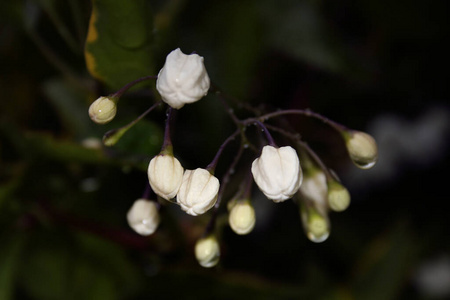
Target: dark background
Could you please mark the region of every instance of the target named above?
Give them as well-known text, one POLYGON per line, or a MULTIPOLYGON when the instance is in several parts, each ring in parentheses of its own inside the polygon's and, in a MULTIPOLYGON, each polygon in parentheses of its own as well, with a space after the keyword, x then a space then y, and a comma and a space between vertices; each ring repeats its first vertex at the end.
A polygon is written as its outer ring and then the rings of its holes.
MULTIPOLYGON (((203 56, 211 80, 229 94, 252 106, 268 110, 309 108, 351 128, 368 132, 378 141, 379 162, 372 170, 358 170, 347 157, 344 144, 335 132, 319 122, 302 117, 287 117, 290 123, 340 177, 352 195, 352 204, 346 212, 330 214, 332 229, 329 239, 321 244, 311 243, 304 234, 296 205, 290 201, 275 205, 254 188, 253 198, 257 218, 255 230, 247 236, 236 236, 226 224, 226 215, 222 216, 221 261, 217 267, 205 270, 198 265, 193 254, 193 247, 208 221, 209 215, 196 218, 185 215, 174 205, 165 205, 161 212, 163 221, 155 234, 147 238, 140 237, 127 226, 125 215, 134 200, 141 196, 147 181, 146 164, 160 149, 165 111, 156 111, 134 128, 114 147, 107 149, 87 147, 89 141, 96 145, 106 131, 123 125, 135 118, 153 103, 153 82, 121 98, 117 119, 103 127, 88 120, 87 109, 94 99, 112 92, 117 88, 93 78, 87 70, 83 52, 92 4, 88 1, 29 0, 3 2, 0 15, 0 299, 161 299, 177 297, 188 299, 240 299, 444 299, 450 296, 450 220, 446 204, 448 200, 448 148, 450 121, 448 82, 448 10, 445 1, 312 1, 181 1, 147 1, 148 7, 140 12, 148 24, 148 75, 156 75, 168 53, 179 46, 186 53, 196 52, 203 56)), ((206 167, 221 143, 234 129, 216 96, 211 95, 179 111, 173 139, 175 152, 185 168, 206 167)), ((102 23, 113 31, 126 29, 134 16, 102 23)), ((216 172, 219 179, 233 158, 233 149, 227 149, 216 172)), ((126 80, 126 72, 109 71, 105 77, 126 80)), ((254 159, 250 156, 242 164, 247 165, 254 159)), ((105 0, 93 2, 101 8, 105 0)), ((101 37, 110 32, 98 30, 101 37)), ((106 61, 105 68, 116 64, 106 61)), ((120 11, 111 13, 120 19, 120 11)), ((246 114, 235 108, 240 117, 246 114)))

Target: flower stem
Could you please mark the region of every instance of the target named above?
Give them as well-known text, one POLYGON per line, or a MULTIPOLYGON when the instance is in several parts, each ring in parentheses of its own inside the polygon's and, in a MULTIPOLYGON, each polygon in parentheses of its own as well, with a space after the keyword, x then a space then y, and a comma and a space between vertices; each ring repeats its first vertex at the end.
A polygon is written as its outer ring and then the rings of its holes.
POLYGON ((137 123, 149 113, 159 105, 160 105, 161 101, 159 101, 153 105, 137 118, 128 124, 119 128, 111 130, 105 133, 103 137, 103 143, 107 146, 111 146, 115 144, 122 136, 125 132, 137 123))
POLYGON ((250 199, 251 195, 252 188, 253 182, 253 176, 251 170, 252 169, 249 169, 246 176, 245 183, 245 190, 243 194, 243 198, 246 199, 250 199))
POLYGON ((145 199, 149 200, 150 198, 151 188, 148 182, 147 182, 146 186, 141 198, 144 199, 145 199))
POLYGON ((151 79, 155 79, 158 77, 156 76, 150 75, 152 76, 147 76, 139 78, 127 84, 120 89, 116 92, 114 94, 110 95, 110 97, 115 98, 119 98, 129 89, 135 85, 143 81, 151 79))
POLYGON ((333 178, 333 177, 331 173, 320 158, 309 145, 305 142, 301 140, 300 134, 296 133, 289 132, 275 126, 269 125, 265 125, 272 130, 277 132, 291 139, 295 142, 299 144, 299 146, 305 149, 308 154, 322 170, 325 174, 328 180, 329 179, 333 178))
POLYGON ((261 126, 261 128, 265 135, 270 145, 274 147, 278 147, 275 142, 273 138, 269 132, 267 128, 261 121, 257 120, 256 123, 257 123, 260 128, 261 126))
POLYGON ((172 108, 173 107, 168 106, 170 107, 167 110, 167 116, 165 124, 165 126, 164 141, 161 150, 161 152, 163 152, 167 154, 172 154, 173 150, 171 138, 170 133, 170 128, 174 112, 172 108))
POLYGON ((214 210, 210 220, 205 230, 205 235, 209 234, 214 228, 215 226, 215 222, 217 218, 220 205, 225 189, 229 182, 231 176, 234 172, 236 166, 242 156, 243 153, 245 149, 241 143, 241 146, 238 151, 233 161, 226 172, 222 178, 222 180, 218 194, 218 197, 215 205, 214 206, 214 210))
POLYGON ((235 139, 235 137, 241 133, 241 132, 238 128, 233 134, 228 137, 220 147, 215 156, 213 160, 206 168, 210 173, 214 173, 215 168, 222 153, 224 149, 228 143, 235 139))
POLYGON ((319 114, 312 111, 308 109, 304 110, 294 109, 289 110, 282 110, 262 115, 256 118, 249 118, 243 121, 244 125, 249 125, 252 123, 259 121, 264 121, 274 117, 290 114, 298 114, 306 116, 315 118, 332 127, 338 131, 346 131, 347 129, 346 127, 319 114))

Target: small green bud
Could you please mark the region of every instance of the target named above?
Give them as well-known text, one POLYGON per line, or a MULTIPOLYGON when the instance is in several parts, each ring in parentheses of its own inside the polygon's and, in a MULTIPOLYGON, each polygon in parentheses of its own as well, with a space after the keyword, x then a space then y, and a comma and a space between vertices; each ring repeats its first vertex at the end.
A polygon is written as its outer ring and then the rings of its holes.
POLYGON ((309 240, 313 242, 318 243, 325 241, 328 237, 330 233, 330 225, 327 213, 324 211, 320 211, 315 207, 313 203, 307 204, 302 201, 301 208, 301 217, 304 229, 309 240))
POLYGON ((102 141, 105 146, 110 147, 114 146, 127 131, 130 127, 126 126, 128 127, 124 127, 116 129, 111 130, 104 134, 102 141))
POLYGON ((117 99, 113 97, 104 97, 102 96, 93 102, 89 108, 89 115, 92 121, 98 124, 105 124, 111 121, 115 116, 117 111, 117 107, 116 105, 117 99))
POLYGON ((347 189, 341 184, 336 181, 332 181, 328 183, 328 203, 330 207, 333 211, 339 212, 343 211, 347 209, 350 203, 350 195, 347 189))
POLYGON ((378 157, 378 153, 377 146, 376 142, 372 136, 366 133, 359 131, 342 132, 343 134, 348 152, 351 159, 356 166, 362 169, 368 169, 374 166, 376 162, 378 157))

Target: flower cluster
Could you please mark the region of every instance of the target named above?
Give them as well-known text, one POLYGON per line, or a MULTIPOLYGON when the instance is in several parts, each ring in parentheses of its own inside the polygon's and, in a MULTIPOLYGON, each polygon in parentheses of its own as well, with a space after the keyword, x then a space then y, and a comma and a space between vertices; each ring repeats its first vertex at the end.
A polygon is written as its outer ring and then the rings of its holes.
MULTIPOLYGON (((147 171, 149 184, 143 197, 135 201, 127 215, 128 223, 133 230, 142 235, 149 235, 155 232, 160 222, 159 211, 165 202, 177 204, 183 211, 192 216, 203 215, 212 209, 210 218, 202 238, 198 239, 195 248, 195 256, 202 267, 214 267, 220 260, 219 230, 217 216, 224 213, 228 215, 228 224, 235 233, 241 235, 249 234, 254 228, 256 223, 256 213, 251 201, 253 181, 266 197, 276 204, 291 199, 299 206, 301 220, 307 237, 314 242, 324 242, 330 234, 330 223, 328 215, 330 211, 340 212, 346 210, 350 203, 350 194, 334 173, 328 169, 316 153, 294 132, 287 131, 279 125, 270 122, 290 113, 318 119, 334 128, 343 138, 350 158, 357 167, 367 170, 377 162, 377 146, 375 140, 366 133, 349 129, 318 114, 307 110, 280 110, 240 120, 227 103, 231 98, 216 87, 213 94, 224 104, 225 110, 236 125, 236 131, 231 134, 219 148, 211 163, 205 168, 185 170, 180 162, 174 155, 174 147, 171 140, 171 127, 174 109, 180 110, 184 105, 196 102, 205 97, 210 89, 210 80, 202 57, 196 54, 185 55, 177 48, 167 56, 165 64, 156 77, 150 76, 132 82, 114 94, 97 99, 89 109, 89 115, 94 122, 104 124, 112 120, 117 113, 117 103, 121 95, 134 84, 144 80, 156 78, 156 88, 162 101, 168 105, 165 127, 164 142, 160 152, 150 160, 147 171), (240 144, 232 162, 223 175, 221 181, 215 176, 215 169, 224 148, 240 136, 240 144), (228 200, 228 212, 222 212, 220 204, 227 186, 238 170, 247 175, 234 189, 235 195, 228 200), (249 127, 257 127, 257 132, 264 131, 266 142, 255 146, 247 137, 249 127), (244 164, 238 169, 238 165, 245 151, 252 151, 255 158, 251 166, 244 164), (282 142, 289 141, 289 145, 278 147, 269 131, 276 132, 282 142), (156 200, 149 200, 150 188, 156 196, 156 200)), ((158 101, 142 115, 128 125, 106 133, 103 139, 104 146, 114 146, 125 132, 162 102, 158 101)))

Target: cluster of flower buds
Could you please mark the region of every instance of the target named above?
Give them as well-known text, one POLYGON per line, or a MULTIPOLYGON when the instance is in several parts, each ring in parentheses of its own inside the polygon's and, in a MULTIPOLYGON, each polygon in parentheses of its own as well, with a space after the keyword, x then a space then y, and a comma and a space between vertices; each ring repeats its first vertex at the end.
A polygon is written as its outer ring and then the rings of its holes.
MULTIPOLYGON (((312 149, 294 132, 285 131, 282 127, 266 123, 287 114, 295 114, 316 118, 333 127, 343 137, 350 158, 357 167, 367 170, 377 162, 377 146, 375 140, 366 133, 349 129, 309 110, 280 110, 241 120, 234 113, 227 102, 228 96, 216 88, 215 95, 223 104, 225 110, 236 125, 236 131, 228 137, 220 147, 212 162, 205 168, 198 168, 194 170, 185 170, 179 160, 174 157, 170 126, 174 109, 181 109, 185 104, 194 103, 206 96, 210 88, 210 80, 202 57, 196 54, 185 55, 178 48, 169 54, 163 67, 157 77, 150 76, 136 80, 110 96, 97 99, 89 109, 89 115, 94 122, 104 124, 112 120, 116 114, 118 98, 129 88, 140 81, 156 78, 156 88, 163 102, 169 105, 165 127, 164 143, 160 152, 150 160, 147 173, 149 185, 144 196, 133 204, 126 217, 131 228, 141 235, 151 235, 160 223, 159 210, 163 201, 175 203, 188 214, 194 216, 202 215, 212 209, 210 220, 203 235, 195 244, 195 256, 202 267, 214 267, 220 260, 220 247, 218 239, 217 216, 221 213, 220 206, 225 188, 233 176, 244 151, 253 151, 256 158, 251 165, 241 168, 248 176, 228 201, 228 224, 235 233, 241 235, 249 234, 254 228, 256 223, 255 211, 251 199, 253 181, 266 197, 277 204, 292 198, 299 208, 301 221, 307 237, 314 242, 324 242, 330 233, 329 211, 340 212, 346 210, 350 203, 350 194, 334 173, 328 169, 312 149), (225 147, 240 136, 240 145, 233 161, 222 177, 222 182, 213 174, 222 152, 225 147), (256 126, 264 132, 267 142, 256 146, 248 140, 246 127, 256 126), (279 133, 284 140, 289 140, 291 145, 278 147, 268 130, 279 133), (147 200, 149 188, 159 197, 154 201, 147 200)), ((103 139, 104 146, 113 146, 129 128, 160 104, 160 100, 134 121, 123 127, 106 133, 103 139)))

